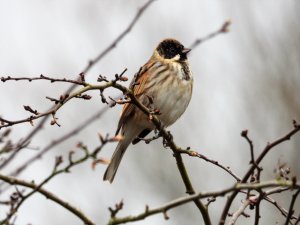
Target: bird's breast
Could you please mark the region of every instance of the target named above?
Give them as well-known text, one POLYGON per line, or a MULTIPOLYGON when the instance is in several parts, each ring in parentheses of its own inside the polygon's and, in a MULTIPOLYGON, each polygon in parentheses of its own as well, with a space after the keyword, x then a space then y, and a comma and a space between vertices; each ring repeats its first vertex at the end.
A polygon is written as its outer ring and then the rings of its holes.
POLYGON ((180 64, 176 63, 167 69, 163 69, 161 74, 158 76, 157 81, 150 96, 153 95, 153 101, 154 107, 160 111, 159 117, 165 126, 168 126, 174 123, 185 111, 190 101, 192 95, 193 81, 192 75, 188 67, 186 68, 182 67, 180 64))

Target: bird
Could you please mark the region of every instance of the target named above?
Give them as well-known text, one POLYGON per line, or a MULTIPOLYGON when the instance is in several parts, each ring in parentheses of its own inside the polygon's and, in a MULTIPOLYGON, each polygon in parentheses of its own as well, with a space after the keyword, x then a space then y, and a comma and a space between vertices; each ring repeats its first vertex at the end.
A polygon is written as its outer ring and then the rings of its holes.
MULTIPOLYGON (((172 125, 186 110, 191 99, 193 86, 193 78, 187 56, 191 49, 187 48, 177 40, 170 38, 163 40, 158 44, 150 58, 134 77, 131 82, 130 87, 138 101, 147 107, 153 107, 159 111, 158 118, 164 127, 172 125)), ((127 102, 123 107, 115 135, 121 134, 122 138, 119 142, 114 152, 103 177, 103 181, 108 180, 111 184, 114 179, 122 158, 130 143, 135 144, 155 129, 154 125, 146 114, 133 104, 127 102)))

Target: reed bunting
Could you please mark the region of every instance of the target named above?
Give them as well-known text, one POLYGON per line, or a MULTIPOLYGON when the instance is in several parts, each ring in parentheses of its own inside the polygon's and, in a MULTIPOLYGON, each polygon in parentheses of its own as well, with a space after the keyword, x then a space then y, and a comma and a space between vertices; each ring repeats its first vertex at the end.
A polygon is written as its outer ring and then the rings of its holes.
MULTIPOLYGON (((166 39, 160 42, 149 61, 142 67, 133 80, 130 85, 135 95, 139 101, 147 107, 151 106, 159 110, 160 114, 158 117, 165 127, 172 125, 185 111, 191 99, 193 83, 193 77, 187 59, 187 55, 191 49, 185 48, 179 41, 172 39, 166 39)), ((123 108, 116 132, 116 136, 120 131, 123 138, 118 144, 104 175, 104 180, 113 181, 122 158, 126 150, 130 143, 136 144, 143 138, 156 128, 148 117, 142 111, 132 104, 126 103, 123 108)))

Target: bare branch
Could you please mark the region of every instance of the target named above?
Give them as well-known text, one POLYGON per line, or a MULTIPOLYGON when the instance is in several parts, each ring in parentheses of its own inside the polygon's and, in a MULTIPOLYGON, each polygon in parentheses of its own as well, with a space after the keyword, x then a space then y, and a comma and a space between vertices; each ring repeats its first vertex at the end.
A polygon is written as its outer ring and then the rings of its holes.
MULTIPOLYGON (((37 160, 41 159, 43 156, 45 154, 50 150, 58 145, 63 142, 82 131, 94 121, 99 118, 106 112, 109 107, 105 107, 87 119, 72 130, 59 138, 50 142, 50 143, 34 156, 29 159, 22 164, 9 175, 15 177, 19 175, 22 172, 30 165, 37 160)), ((2 193, 7 190, 8 186, 7 188, 1 188, 4 184, 5 183, 1 183, 0 186, 0 193, 2 193)))
POLYGON ((230 20, 226 20, 228 21, 225 21, 221 27, 216 31, 211 33, 203 38, 199 38, 194 41, 194 43, 189 47, 192 49, 193 49, 199 45, 215 37, 220 34, 229 32, 229 26, 231 25, 231 21, 230 20))
MULTIPOLYGON (((68 164, 64 167, 60 169, 58 169, 61 164, 63 163, 63 159, 62 156, 60 156, 56 157, 54 167, 52 173, 46 178, 38 185, 34 185, 35 187, 32 191, 25 195, 22 195, 20 199, 10 211, 7 216, 4 220, 4 222, 8 222, 18 210, 21 205, 31 196, 35 193, 40 191, 43 185, 44 185, 56 176, 62 173, 64 173, 69 172, 71 168, 86 161, 87 159, 92 158, 94 159, 103 147, 103 146, 109 142, 114 142, 118 139, 114 138, 109 138, 107 135, 106 137, 101 143, 101 145, 91 152, 87 149, 87 147, 82 144, 78 144, 78 147, 83 150, 84 154, 80 159, 74 160, 73 161, 72 156, 74 152, 70 151, 68 159, 68 164)), ((16 182, 12 184, 20 184, 15 181, 19 181, 14 178, 2 175, 0 175, 0 179, 11 184, 13 183, 7 180, 12 179, 16 182)), ((83 214, 81 213, 79 217, 81 218, 83 214)))
POLYGON ((145 11, 155 0, 148 0, 142 7, 141 6, 133 19, 123 32, 121 32, 117 38, 107 47, 96 57, 92 60, 90 60, 88 64, 84 70, 82 72, 85 74, 90 70, 92 66, 98 62, 112 50, 116 47, 121 40, 129 33, 145 11))
POLYGON ((299 214, 297 221, 293 224, 296 225, 300 222, 300 216, 299 214))
POLYGON ((260 212, 260 205, 261 201, 265 196, 266 194, 261 192, 260 193, 257 200, 255 204, 255 218, 254 225, 258 225, 259 223, 260 217, 261 219, 260 212))
POLYGON ((84 81, 82 81, 82 74, 81 72, 81 77, 80 75, 81 80, 74 80, 63 78, 62 79, 58 78, 53 78, 46 76, 42 74, 38 77, 13 77, 9 76, 5 77, 1 77, 1 81, 3 82, 10 81, 19 81, 23 80, 31 82, 31 81, 40 80, 48 80, 52 83, 57 82, 72 83, 72 84, 85 86, 86 85, 84 81))
MULTIPOLYGON (((267 196, 263 199, 275 206, 280 212, 284 217, 287 217, 288 213, 288 211, 277 203, 276 201, 268 196, 267 196)), ((294 216, 292 216, 291 219, 298 219, 294 216)))
POLYGON ((243 214, 245 210, 249 205, 250 204, 250 200, 248 199, 246 199, 240 207, 232 216, 228 224, 229 225, 234 225, 236 221, 239 217, 239 216, 243 214))
POLYGON ((294 213, 294 205, 298 196, 300 192, 300 190, 297 190, 295 194, 293 194, 291 203, 290 204, 290 205, 287 217, 286 218, 285 225, 288 225, 290 221, 290 220, 292 217, 294 213))
POLYGON ((240 182, 241 180, 241 178, 240 178, 233 172, 232 171, 228 166, 225 166, 219 163, 218 161, 210 159, 202 154, 199 153, 195 151, 191 150, 189 148, 186 150, 182 149, 178 149, 178 153, 179 152, 182 154, 186 154, 193 157, 197 157, 206 161, 217 166, 218 167, 222 169, 228 173, 233 177, 235 178, 237 182, 240 182))
POLYGON ((117 218, 116 217, 117 214, 121 209, 122 211, 124 204, 122 199, 119 203, 115 204, 115 208, 113 208, 109 207, 109 210, 111 214, 111 219, 117 218))
MULTIPOLYGON (((266 191, 264 192, 263 193, 261 189, 255 189, 260 192, 260 193, 254 196, 252 196, 246 199, 237 211, 233 214, 231 219, 228 224, 229 225, 233 225, 237 221, 238 217, 244 213, 245 209, 249 206, 254 206, 259 207, 259 205, 261 201, 263 198, 267 199, 269 195, 282 192, 282 191, 286 191, 292 189, 292 187, 282 187, 278 186, 274 188, 266 191)), ((258 223, 260 217, 259 212, 256 212, 255 219, 255 224, 259 224, 258 223)), ((287 213, 283 213, 284 216, 286 216, 288 222, 292 218, 288 218, 287 213)), ((294 182, 288 182, 291 184, 294 182)), ((298 189, 298 192, 300 192, 300 189, 298 189)), ((276 181, 279 182, 281 181, 276 181)), ((250 190, 252 189, 247 189, 250 190)))
MULTIPOLYGON (((257 167, 259 164, 267 154, 272 149, 276 146, 286 141, 290 140, 290 138, 296 134, 300 129, 300 124, 298 124, 294 119, 293 124, 293 129, 289 132, 287 134, 271 143, 268 143, 260 154, 255 161, 255 164, 252 164, 244 176, 241 182, 243 183, 247 182, 247 181, 253 172, 257 167)), ((228 212, 233 201, 238 193, 237 191, 234 191, 228 199, 222 213, 219 223, 219 225, 223 225, 228 214, 228 212)))
MULTIPOLYGON (((17 185, 25 187, 30 188, 43 195, 48 199, 60 205, 67 210, 72 213, 76 216, 87 225, 97 225, 93 222, 84 214, 78 209, 73 206, 69 203, 63 200, 52 193, 43 188, 38 186, 31 182, 28 182, 11 177, 0 174, 0 179, 12 185, 17 185)), ((1 220, 0 223, 2 222, 1 220)))
MULTIPOLYGON (((194 194, 174 200, 162 206, 155 208, 151 209, 148 207, 146 207, 145 211, 137 215, 117 218, 118 217, 111 218, 108 225, 115 225, 129 222, 133 222, 142 220, 150 216, 161 213, 165 213, 169 210, 173 208, 177 207, 195 200, 196 199, 201 199, 209 197, 214 197, 223 196, 229 193, 234 191, 249 190, 259 190, 272 187, 284 187, 300 189, 300 183, 295 184, 291 181, 283 182, 278 181, 274 180, 275 181, 270 181, 258 184, 237 184, 232 187, 220 191, 208 192, 198 193, 194 194)), ((249 204, 257 199, 259 195, 252 197, 250 201, 244 203, 243 209, 245 209, 249 204)), ((276 189, 272 189, 265 192, 267 196, 268 195, 274 193, 276 189)), ((239 210, 239 215, 236 215, 235 221, 243 212, 243 210, 239 210)))

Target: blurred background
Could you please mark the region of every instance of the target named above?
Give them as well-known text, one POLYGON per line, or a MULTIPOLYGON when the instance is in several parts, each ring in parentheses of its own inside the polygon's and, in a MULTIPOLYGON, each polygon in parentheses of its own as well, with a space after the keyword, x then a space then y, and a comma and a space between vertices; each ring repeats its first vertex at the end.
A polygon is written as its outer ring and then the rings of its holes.
MULTIPOLYGON (((178 145, 184 147, 190 146, 202 154, 229 167, 241 177, 247 169, 250 156, 248 144, 240 136, 241 130, 247 129, 254 142, 256 156, 267 143, 280 137, 291 129, 293 119, 300 121, 300 2, 291 0, 281 1, 244 1, 232 0, 228 1, 194 0, 185 1, 175 0, 157 0, 147 9, 131 32, 102 60, 87 75, 87 80, 93 84, 100 73, 110 78, 128 68, 126 75, 130 78, 148 60, 159 41, 167 37, 176 38, 187 46, 191 45, 196 39, 216 30, 229 18, 232 22, 229 33, 216 37, 193 50, 189 58, 195 80, 192 100, 186 112, 178 122, 170 128, 178 145)), ((0 10, 0 76, 37 76, 41 74, 53 77, 75 79, 89 61, 113 41, 128 25, 144 1, 122 0, 75 1, 67 0, 40 1, 2 0, 0 10)), ((79 208, 98 224, 106 224, 110 216, 108 208, 123 199, 125 204, 119 216, 132 215, 143 211, 146 204, 154 208, 186 194, 171 151, 164 149, 160 139, 147 145, 142 143, 129 147, 113 184, 101 181, 106 166, 100 164, 92 171, 90 161, 74 168, 71 173, 57 176, 44 187, 79 208)), ((23 108, 24 104, 40 111, 48 109, 51 104, 45 97, 57 97, 64 92, 69 85, 39 81, 31 82, 0 82, 0 115, 7 119, 16 120, 30 115, 23 108)), ((80 140, 91 149, 99 145, 97 133, 114 135, 122 106, 116 106, 78 134, 49 152, 20 175, 21 179, 40 181, 52 171, 55 155, 67 156, 80 140)), ((49 121, 30 144, 31 149, 23 149, 14 162, 0 172, 8 174, 24 161, 37 153, 37 147, 42 148, 55 139, 66 133, 104 106, 96 92, 92 101, 73 100, 57 113, 61 127, 50 126, 49 121)), ((16 224, 41 224, 45 225, 82 224, 75 216, 37 193, 20 208, 16 224)), ((220 169, 202 160, 185 156, 184 160, 193 183, 197 191, 221 190, 234 184, 234 179, 220 169)), ((299 151, 300 137, 298 133, 292 140, 277 147, 263 161, 263 179, 273 179, 278 160, 289 165, 293 174, 300 176, 299 151)), ((192 203, 169 211, 170 220, 165 221, 162 215, 156 215, 134 224, 188 224, 199 224, 202 220, 197 208, 192 203)), ((263 203, 261 224, 280 224, 285 220, 272 204, 263 203)), ((209 206, 213 224, 218 222, 225 200, 220 198, 209 206)), ((12 137, 16 142, 33 129, 29 124, 13 126, 12 137)), ((110 158, 116 144, 109 144, 101 152, 101 157, 110 158)), ((289 194, 279 197, 273 196, 283 207, 288 208, 289 194)), ((238 224, 253 224, 253 211, 245 210, 251 215, 251 219, 239 218, 238 224)), ((230 212, 235 211, 243 199, 241 195, 232 206, 230 212)), ((119 92, 106 90, 105 95, 116 96, 119 92)), ((5 215, 7 209, 1 208, 0 217, 5 215)), ((295 208, 300 209, 299 200, 295 208)))

